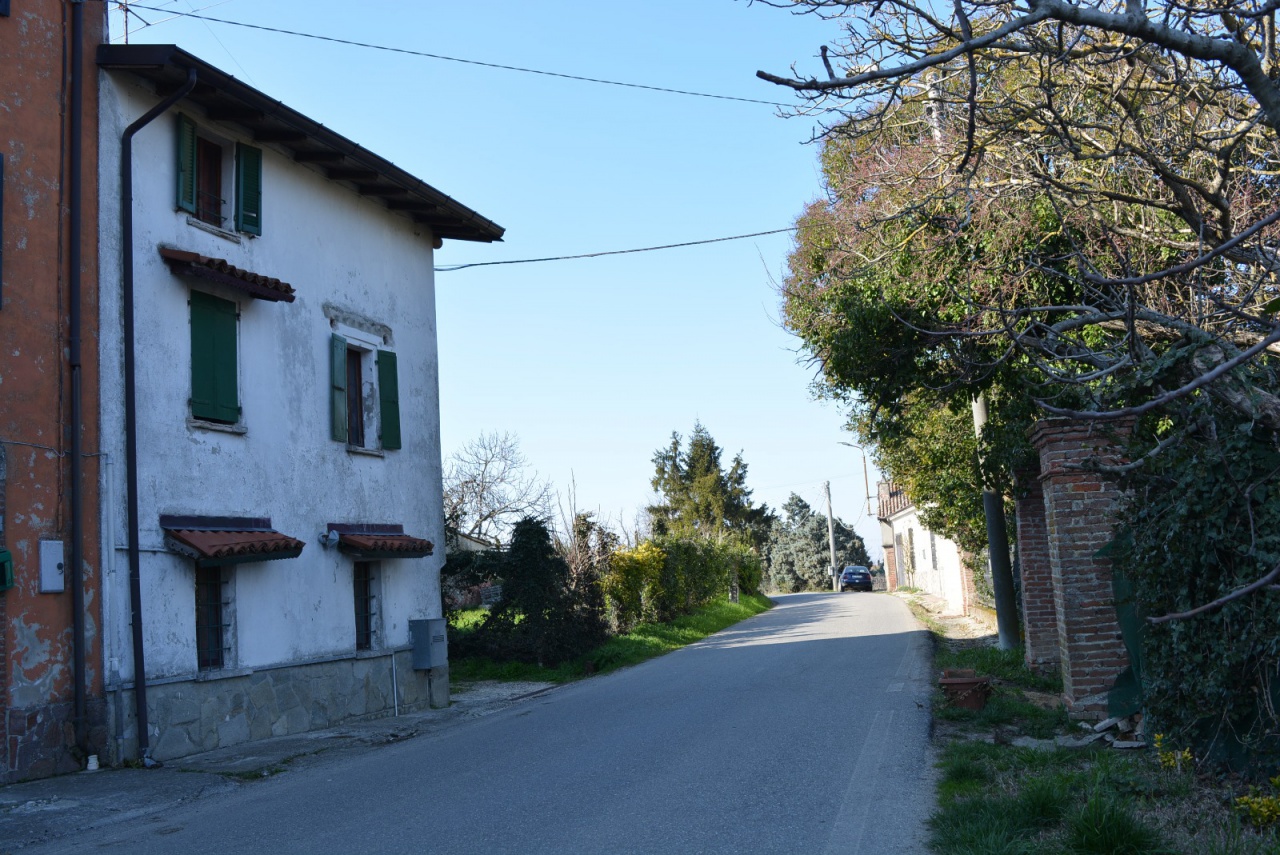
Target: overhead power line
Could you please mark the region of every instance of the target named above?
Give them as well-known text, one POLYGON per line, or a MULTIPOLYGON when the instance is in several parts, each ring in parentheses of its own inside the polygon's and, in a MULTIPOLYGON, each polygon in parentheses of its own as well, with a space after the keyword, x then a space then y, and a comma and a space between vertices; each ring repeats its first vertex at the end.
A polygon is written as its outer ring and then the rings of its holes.
POLYGON ((167 9, 163 9, 131 2, 129 7, 152 11, 169 13, 177 17, 184 17, 204 21, 364 48, 521 73, 532 74, 597 84, 639 89, 663 93, 781 107, 793 107, 797 105, 765 100, 676 89, 644 84, 603 79, 468 59, 408 49, 375 44, 242 22, 167 9))
POLYGON ((434 268, 436 272, 452 272, 475 267, 571 260, 616 255, 655 251, 743 239, 778 234, 795 231, 795 227, 747 234, 648 247, 561 256, 473 263, 434 268))

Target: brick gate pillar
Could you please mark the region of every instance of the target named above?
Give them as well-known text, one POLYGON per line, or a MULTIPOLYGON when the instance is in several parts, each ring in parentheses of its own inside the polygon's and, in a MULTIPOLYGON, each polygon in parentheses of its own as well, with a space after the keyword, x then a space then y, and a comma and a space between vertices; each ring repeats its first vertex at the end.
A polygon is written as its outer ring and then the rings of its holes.
POLYGON ((1046 508, 1039 468, 1019 470, 1015 474, 1016 534, 1021 586, 1021 602, 1024 620, 1025 660, 1028 667, 1037 672, 1058 669, 1060 662, 1057 612, 1046 522, 1046 508))
POLYGON ((1091 458, 1111 462, 1119 460, 1115 435, 1127 433, 1127 427, 1056 418, 1040 421, 1030 430, 1030 439, 1040 455, 1040 482, 1043 494, 1049 562, 1053 587, 1059 660, 1068 712, 1075 718, 1104 718, 1107 710, 1107 694, 1119 673, 1128 663, 1115 612, 1110 561, 1095 554, 1112 539, 1117 501, 1121 494, 1115 484, 1100 473, 1075 467, 1091 458))

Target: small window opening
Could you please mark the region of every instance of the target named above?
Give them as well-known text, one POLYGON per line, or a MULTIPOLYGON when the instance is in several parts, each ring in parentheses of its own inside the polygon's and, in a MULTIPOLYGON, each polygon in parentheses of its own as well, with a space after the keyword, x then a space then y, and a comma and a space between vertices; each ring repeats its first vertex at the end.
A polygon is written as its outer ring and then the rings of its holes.
POLYGON ((197 139, 196 148, 196 219, 220 227, 224 220, 222 214, 224 202, 222 194, 223 185, 222 180, 223 157, 222 146, 202 137, 197 139))
POLYGON ((354 601, 356 645, 356 650, 368 650, 373 648, 374 624, 374 601, 373 584, 376 564, 372 562, 354 562, 354 601))
POLYGON ((223 588, 226 581, 221 567, 196 567, 196 627, 198 666, 200 670, 214 670, 223 668, 225 663, 227 628, 224 618, 226 605, 223 588))
POLYGON ((355 348, 347 348, 347 375, 346 389, 347 403, 348 444, 357 447, 365 447, 365 431, 363 389, 363 352, 355 348))

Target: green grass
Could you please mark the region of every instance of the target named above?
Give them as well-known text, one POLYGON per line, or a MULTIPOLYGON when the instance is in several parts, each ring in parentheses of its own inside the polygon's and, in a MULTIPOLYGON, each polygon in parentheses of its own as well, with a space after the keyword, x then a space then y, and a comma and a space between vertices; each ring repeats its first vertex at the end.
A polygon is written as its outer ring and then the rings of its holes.
POLYGON ((1055 694, 1062 693, 1061 679, 1056 675, 1042 676, 1029 671, 1025 666, 1023 649, 1000 650, 986 645, 956 648, 943 644, 936 653, 937 669, 972 668, 982 675, 991 676, 1025 689, 1055 694))
POLYGON ((455 611, 449 615, 449 631, 451 635, 465 634, 475 630, 482 623, 489 613, 486 608, 473 608, 455 611))
MULTIPOLYGON (((552 668, 517 662, 498 662, 483 658, 469 658, 450 660, 451 681, 464 682, 483 680, 566 682, 636 664, 701 640, 742 620, 767 610, 773 605, 766 596, 743 594, 737 604, 725 600, 718 600, 667 623, 641 624, 628 633, 614 637, 587 654, 552 668)), ((487 614, 482 608, 458 613, 451 619, 451 633, 472 631, 487 614)))
POLYGON ((937 691, 933 713, 938 727, 938 807, 930 821, 930 849, 938 855, 1242 855, 1280 855, 1280 829, 1251 827, 1230 809, 1230 800, 1190 769, 1163 769, 1151 752, 1111 750, 1104 741, 1085 748, 1028 747, 1008 744, 1023 735, 1046 741, 1058 734, 1080 735, 1060 706, 1046 709, 1029 701, 1030 696, 1060 695, 1062 688, 1059 679, 1035 675, 1024 667, 1021 650, 1004 651, 945 639, 937 622, 917 613, 936 635, 936 669, 970 668, 994 679, 994 692, 982 712, 951 708, 937 691))

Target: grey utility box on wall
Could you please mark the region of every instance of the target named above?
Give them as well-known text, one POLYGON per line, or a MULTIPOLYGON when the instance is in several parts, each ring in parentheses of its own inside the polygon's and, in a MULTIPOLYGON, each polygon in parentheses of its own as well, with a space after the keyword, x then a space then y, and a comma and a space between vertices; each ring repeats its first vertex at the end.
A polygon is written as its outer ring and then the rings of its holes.
POLYGON ((442 619, 409 620, 412 645, 412 667, 416 670, 426 670, 447 664, 447 634, 446 621, 442 619))

